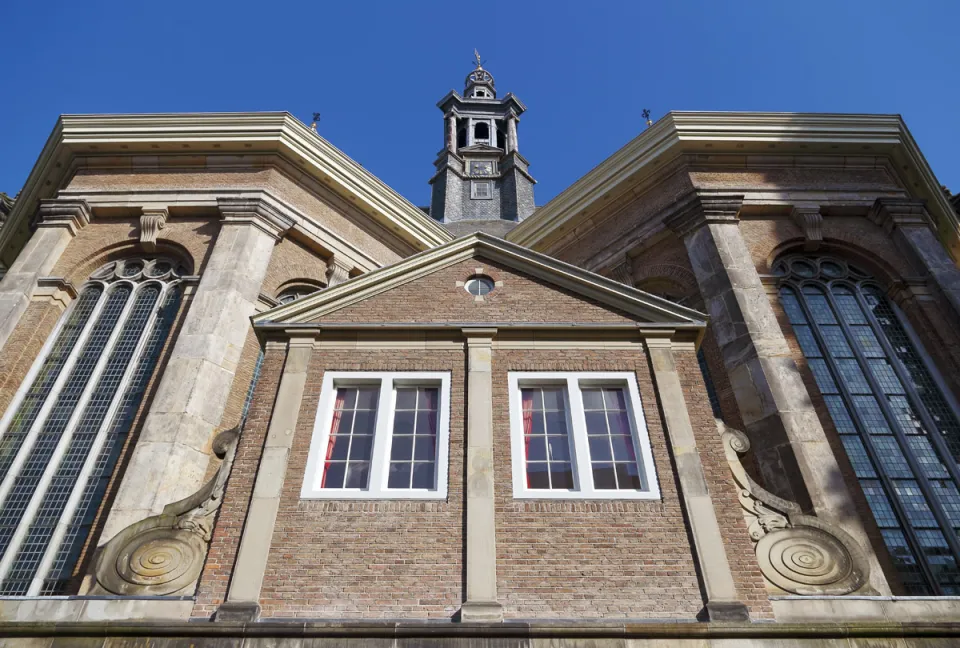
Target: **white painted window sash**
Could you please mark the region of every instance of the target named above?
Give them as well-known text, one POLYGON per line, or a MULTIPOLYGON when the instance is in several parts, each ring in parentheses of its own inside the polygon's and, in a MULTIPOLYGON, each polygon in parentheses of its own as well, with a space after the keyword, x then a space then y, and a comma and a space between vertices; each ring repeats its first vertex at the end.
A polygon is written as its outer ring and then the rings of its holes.
POLYGON ((371 499, 382 500, 395 499, 430 500, 447 499, 450 430, 450 374, 446 372, 326 372, 324 376, 301 493, 301 499, 371 499), (394 421, 397 386, 437 387, 439 392, 435 482, 434 489, 406 489, 388 488, 390 448, 394 421), (378 385, 379 389, 376 420, 367 489, 338 488, 320 488, 333 421, 337 388, 378 385))
POLYGON ((511 372, 508 375, 513 490, 515 499, 589 499, 602 500, 643 499, 655 500, 661 498, 649 438, 635 375, 628 372, 511 372), (618 387, 625 390, 632 441, 645 486, 643 490, 620 490, 596 489, 594 485, 582 393, 582 388, 596 386, 618 387), (567 412, 567 423, 571 444, 571 459, 574 475, 574 489, 532 489, 527 487, 525 447, 521 389, 525 387, 551 386, 562 385, 567 412))
POLYGON ((171 290, 175 290, 179 282, 170 283, 146 282, 139 287, 138 292, 151 285, 160 285, 160 292, 152 312, 146 323, 103 420, 92 443, 73 489, 49 541, 36 573, 28 589, 27 596, 39 596, 53 566, 91 476, 123 399, 142 358, 144 351, 159 321, 159 315, 163 310, 171 290))
MULTIPOLYGON (((118 339, 128 320, 140 291, 146 284, 137 285, 127 281, 116 281, 101 296, 101 300, 104 304, 109 300, 111 293, 126 285, 130 286, 131 292, 108 338, 76 404, 25 510, 23 516, 10 540, 6 551, 0 562, 0 583, 6 579, 34 520, 51 482, 72 440, 77 424, 85 411, 93 391, 96 387, 109 360, 118 339)), ((79 357, 82 350, 75 347, 73 355, 79 357)), ((58 400, 51 394, 51 401, 58 400)), ((118 399, 116 392, 112 400, 118 399)))

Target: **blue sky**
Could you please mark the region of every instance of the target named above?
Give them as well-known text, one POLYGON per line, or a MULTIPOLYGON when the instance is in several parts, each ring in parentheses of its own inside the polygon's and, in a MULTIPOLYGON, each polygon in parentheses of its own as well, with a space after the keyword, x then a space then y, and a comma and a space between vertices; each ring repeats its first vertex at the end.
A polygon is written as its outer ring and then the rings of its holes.
POLYGON ((645 128, 640 110, 650 108, 655 119, 670 110, 738 110, 901 113, 941 183, 960 193, 960 50, 957 46, 960 2, 914 0, 706 2, 439 2, 255 2, 249 1, 77 2, 4 0, 0 9, 0 190, 13 194, 20 189, 60 113, 83 113, 288 110, 306 122, 314 111, 321 113, 320 133, 414 203, 428 204, 432 162, 443 141, 442 115, 434 105, 451 87, 461 91, 476 46, 502 93, 512 91, 529 106, 519 128, 520 151, 531 161, 538 205, 546 202, 645 128))

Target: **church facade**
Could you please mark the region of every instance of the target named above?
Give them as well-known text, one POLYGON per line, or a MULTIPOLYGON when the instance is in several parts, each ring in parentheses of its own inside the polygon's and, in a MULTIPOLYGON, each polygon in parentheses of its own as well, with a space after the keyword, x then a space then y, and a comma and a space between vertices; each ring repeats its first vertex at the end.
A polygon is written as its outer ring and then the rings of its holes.
POLYGON ((0 586, 0 645, 487 646, 951 646, 960 639, 960 219, 899 116, 773 113, 669 113, 551 201, 535 208, 533 175, 519 148, 520 99, 497 93, 493 76, 478 64, 464 86, 440 99, 445 144, 435 163, 430 209, 416 207, 287 113, 62 116, 0 230, 0 586))

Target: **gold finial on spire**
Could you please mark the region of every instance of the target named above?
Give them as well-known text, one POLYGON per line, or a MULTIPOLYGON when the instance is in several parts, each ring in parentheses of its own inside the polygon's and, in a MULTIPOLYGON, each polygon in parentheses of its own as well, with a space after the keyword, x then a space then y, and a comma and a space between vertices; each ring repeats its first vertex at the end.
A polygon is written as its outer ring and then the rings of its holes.
POLYGON ((310 126, 310 129, 315 132, 317 131, 317 122, 319 121, 320 117, 320 113, 314 111, 313 116, 313 120, 310 126))
POLYGON ((648 127, 652 125, 654 123, 653 122, 650 118, 651 113, 649 109, 643 109, 642 111, 642 115, 645 120, 646 120, 646 124, 648 127))
POLYGON ((476 64, 476 69, 482 69, 482 67, 481 58, 477 49, 475 48, 474 52, 476 64))

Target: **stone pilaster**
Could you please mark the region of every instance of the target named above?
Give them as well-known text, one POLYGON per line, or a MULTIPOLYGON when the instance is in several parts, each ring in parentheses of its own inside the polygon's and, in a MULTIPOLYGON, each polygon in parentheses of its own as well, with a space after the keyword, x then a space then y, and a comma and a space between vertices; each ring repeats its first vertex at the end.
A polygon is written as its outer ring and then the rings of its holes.
POLYGON ((293 222, 258 199, 220 199, 221 228, 152 401, 137 444, 100 540, 105 543, 117 532, 135 521, 161 512, 165 505, 189 495, 202 483, 210 458, 210 443, 222 417, 261 287, 275 244, 293 222))
POLYGON ((255 481, 254 489, 241 537, 240 545, 226 601, 217 612, 216 620, 255 620, 259 613, 259 599, 280 503, 280 498, 299 415, 314 341, 310 338, 292 338, 288 345, 287 355, 255 481))
POLYGON ((506 146, 507 148, 506 153, 518 151, 518 140, 517 123, 520 119, 515 115, 508 115, 507 124, 507 142, 506 146))
MULTIPOLYGON (((767 486, 781 496, 802 503, 824 519, 841 527, 863 546, 870 545, 823 429, 779 325, 769 299, 739 229, 738 214, 743 196, 700 193, 687 202, 667 223, 684 241, 711 323, 747 433, 754 445, 756 458, 767 486)), ((874 585, 879 591, 887 591, 881 569, 872 569, 874 585)))
POLYGON ((927 272, 939 290, 953 308, 955 316, 960 317, 960 270, 937 237, 936 230, 922 200, 895 198, 878 198, 869 212, 869 217, 892 235, 896 243, 904 253, 927 272))
MULTIPOLYGON (((686 510, 706 597, 705 610, 710 621, 749 621, 749 611, 739 598, 721 537, 719 525, 711 496, 708 490, 693 428, 677 370, 671 340, 664 338, 647 338, 646 343, 649 353, 670 447, 677 470, 683 504, 686 510)), ((692 343, 688 352, 694 354, 692 343)))
POLYGON ((465 329, 467 356, 467 447, 466 470, 466 599, 461 608, 461 622, 498 622, 503 620, 502 606, 497 599, 493 447, 492 374, 492 342, 496 329, 465 329))
POLYGON ((69 243, 90 220, 91 213, 86 203, 80 200, 51 199, 41 201, 38 216, 38 227, 0 282, 0 349, 4 345, 16 326, 35 292, 41 277, 49 276, 69 243))

